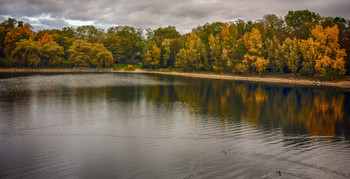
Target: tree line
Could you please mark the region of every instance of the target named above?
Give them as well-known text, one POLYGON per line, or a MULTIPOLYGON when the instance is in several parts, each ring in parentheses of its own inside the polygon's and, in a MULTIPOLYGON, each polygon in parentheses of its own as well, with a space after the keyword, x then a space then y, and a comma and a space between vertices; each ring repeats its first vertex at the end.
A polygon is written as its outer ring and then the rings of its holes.
POLYGON ((159 28, 155 30, 149 29, 144 30, 128 26, 120 26, 112 27, 106 30, 97 28, 93 26, 67 27, 60 29, 41 30, 36 32, 32 31, 29 24, 10 18, 0 24, 0 66, 7 67, 17 66, 22 67, 96 67, 100 68, 109 67, 116 63, 129 64, 141 63, 144 68, 178 68, 184 71, 210 71, 220 73, 258 74, 269 73, 290 73, 295 75, 316 76, 330 79, 334 79, 350 73, 350 59, 347 55, 350 50, 350 21, 340 17, 323 17, 316 13, 308 10, 289 11, 284 18, 271 14, 267 14, 261 19, 254 21, 217 22, 204 24, 193 29, 191 33, 181 35, 174 26, 159 28))

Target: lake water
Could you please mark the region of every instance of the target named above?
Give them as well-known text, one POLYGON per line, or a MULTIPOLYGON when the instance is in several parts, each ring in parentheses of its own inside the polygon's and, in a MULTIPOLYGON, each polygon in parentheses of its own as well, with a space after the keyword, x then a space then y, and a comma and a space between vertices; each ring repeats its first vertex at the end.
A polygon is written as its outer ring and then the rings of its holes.
POLYGON ((350 93, 340 89, 324 87, 308 87, 190 78, 159 75, 114 73, 94 74, 0 74, 0 178, 171 178, 350 178, 350 93))

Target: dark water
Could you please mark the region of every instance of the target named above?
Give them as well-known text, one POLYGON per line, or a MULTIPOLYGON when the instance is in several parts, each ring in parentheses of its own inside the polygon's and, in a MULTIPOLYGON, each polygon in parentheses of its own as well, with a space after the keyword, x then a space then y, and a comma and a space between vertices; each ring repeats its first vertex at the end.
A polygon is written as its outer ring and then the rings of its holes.
POLYGON ((0 178, 170 178, 350 178, 350 93, 336 88, 319 88, 286 86, 233 81, 200 79, 155 75, 133 74, 36 74, 28 75, 0 74, 0 178))

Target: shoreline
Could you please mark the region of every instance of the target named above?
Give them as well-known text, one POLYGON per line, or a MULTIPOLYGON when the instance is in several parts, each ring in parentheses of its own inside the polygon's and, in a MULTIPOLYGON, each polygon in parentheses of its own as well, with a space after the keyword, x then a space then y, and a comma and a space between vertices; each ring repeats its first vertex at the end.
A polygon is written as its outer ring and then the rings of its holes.
POLYGON ((120 70, 106 69, 80 68, 75 68, 71 69, 67 68, 39 69, 32 69, 13 68, 9 69, 0 69, 0 73, 107 73, 105 72, 112 73, 136 73, 157 74, 177 76, 197 78, 216 79, 220 79, 238 81, 246 81, 259 82, 281 84, 306 85, 309 86, 327 86, 343 88, 350 89, 350 80, 330 81, 322 81, 306 79, 297 79, 282 77, 268 77, 248 76, 232 75, 224 74, 220 74, 188 72, 179 72, 171 71, 173 72, 159 71, 155 71, 140 69, 138 68, 133 71, 125 71, 124 69, 120 70))

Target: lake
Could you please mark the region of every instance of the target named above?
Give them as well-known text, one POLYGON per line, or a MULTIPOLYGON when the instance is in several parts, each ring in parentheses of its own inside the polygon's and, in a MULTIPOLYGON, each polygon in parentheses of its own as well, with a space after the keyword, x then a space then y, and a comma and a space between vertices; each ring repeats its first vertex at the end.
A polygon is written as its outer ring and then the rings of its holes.
POLYGON ((312 87, 192 78, 150 74, 107 73, 71 74, 10 74, 2 73, 0 77, 0 178, 182 178, 350 178, 350 90, 327 87, 312 87))

